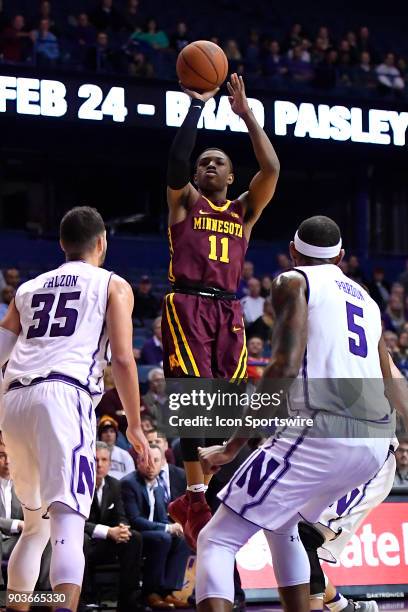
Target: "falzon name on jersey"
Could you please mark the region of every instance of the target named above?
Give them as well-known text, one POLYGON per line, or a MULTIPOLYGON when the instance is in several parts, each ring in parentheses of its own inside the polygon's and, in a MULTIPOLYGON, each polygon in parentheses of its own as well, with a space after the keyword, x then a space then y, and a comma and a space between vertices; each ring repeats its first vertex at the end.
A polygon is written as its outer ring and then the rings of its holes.
POLYGON ((57 275, 46 280, 42 288, 48 288, 69 287, 75 287, 77 284, 79 276, 77 275, 70 275, 60 274, 62 275, 57 275))
POLYGON ((299 138, 309 137, 316 139, 343 141, 347 141, 385 145, 393 144, 399 146, 404 146, 408 124, 408 112, 374 109, 364 110, 358 107, 349 108, 339 105, 331 106, 323 104, 302 103, 298 105, 289 101, 276 100, 274 104, 274 127, 276 135, 285 136, 289 134, 299 138))

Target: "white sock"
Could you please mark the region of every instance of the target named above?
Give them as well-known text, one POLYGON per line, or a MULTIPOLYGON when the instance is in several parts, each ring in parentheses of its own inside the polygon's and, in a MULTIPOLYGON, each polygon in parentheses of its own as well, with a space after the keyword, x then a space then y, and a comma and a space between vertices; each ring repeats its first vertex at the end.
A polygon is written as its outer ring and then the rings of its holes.
POLYGON ((194 484, 196 485, 191 485, 187 486, 187 490, 193 492, 197 493, 202 492, 206 492, 208 488, 208 486, 204 484, 194 484))
POLYGON ((326 605, 330 611, 331 612, 340 612, 345 609, 348 605, 348 601, 342 594, 337 592, 335 598, 328 603, 326 603, 326 605))

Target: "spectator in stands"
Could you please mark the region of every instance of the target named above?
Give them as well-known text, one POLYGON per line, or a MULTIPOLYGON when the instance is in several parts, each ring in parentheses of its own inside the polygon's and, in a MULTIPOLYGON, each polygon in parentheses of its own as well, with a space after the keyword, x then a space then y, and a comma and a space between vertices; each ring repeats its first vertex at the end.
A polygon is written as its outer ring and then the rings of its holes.
POLYGON ((298 45, 291 50, 291 57, 289 57, 286 63, 289 78, 295 83, 307 84, 311 81, 313 76, 313 72, 309 62, 302 59, 303 51, 301 45, 298 45))
POLYGON ((303 37, 303 29, 301 23, 296 23, 292 25, 292 26, 285 42, 285 48, 289 49, 289 50, 301 44, 303 37))
POLYGON ((408 331, 402 330, 398 337, 398 344, 397 349, 393 356, 395 363, 399 369, 404 375, 408 380, 408 331))
POLYGON ((103 442, 96 442, 96 486, 89 517, 85 524, 84 549, 86 563, 83 584, 83 603, 89 603, 94 600, 92 590, 92 575, 94 566, 112 563, 118 561, 120 565, 118 603, 118 612, 128 612, 139 609, 140 591, 139 587, 141 572, 142 546, 142 536, 136 531, 130 529, 128 520, 125 513, 119 481, 109 475, 111 467, 111 448, 103 442))
POLYGON ((247 73, 255 74, 259 74, 260 70, 260 59, 261 55, 260 42, 260 38, 259 31, 255 29, 251 29, 249 35, 248 43, 245 51, 244 58, 247 73))
POLYGON ((98 439, 106 444, 111 451, 109 475, 119 480, 134 470, 134 462, 128 451, 117 446, 116 444, 118 433, 118 422, 107 415, 101 417, 98 426, 98 439))
POLYGON ((55 34, 50 31, 50 23, 48 19, 41 19, 38 30, 33 31, 34 50, 38 64, 44 66, 55 66, 60 56, 60 52, 58 40, 55 34))
POLYGON ((363 51, 360 55, 360 60, 358 64, 353 71, 353 82, 355 86, 363 90, 374 90, 377 86, 377 78, 375 73, 372 67, 370 54, 366 51, 363 51))
POLYGON ((348 271, 347 276, 356 282, 362 284, 365 282, 362 269, 358 257, 355 255, 351 255, 348 259, 348 271))
POLYGON ((123 17, 117 9, 113 5, 113 0, 100 0, 99 6, 95 9, 91 15, 91 21, 99 31, 107 31, 107 30, 116 32, 122 29, 126 25, 123 17))
POLYGON ((167 49, 169 46, 169 40, 167 34, 162 30, 158 28, 157 22, 154 18, 150 18, 147 22, 145 27, 143 31, 134 33, 131 37, 132 40, 138 40, 142 41, 146 43, 154 49, 159 50, 167 49))
POLYGON ((288 70, 286 63, 281 54, 279 42, 275 40, 271 40, 268 45, 266 54, 263 61, 263 71, 265 76, 279 78, 287 74, 288 70))
POLYGON ((40 2, 39 13, 34 23, 34 28, 32 29, 36 29, 40 26, 42 19, 48 20, 49 24, 49 29, 52 33, 57 34, 56 27, 57 27, 56 22, 52 15, 52 8, 50 0, 43 0, 40 2))
POLYGON ((336 86, 338 77, 337 60, 338 62, 338 52, 334 49, 327 49, 323 60, 317 64, 315 71, 315 78, 314 82, 316 87, 325 90, 332 89, 336 86))
POLYGON ((141 426, 144 433, 146 434, 152 431, 156 428, 156 424, 154 418, 149 414, 146 413, 141 415, 141 426))
POLYGON ((264 307, 262 316, 256 319, 252 324, 247 327, 246 331, 246 335, 248 339, 254 337, 259 337, 266 343, 270 343, 273 329, 274 317, 271 297, 266 297, 264 303, 264 307))
POLYGON ((72 30, 72 36, 75 42, 82 47, 94 45, 96 41, 97 32, 94 26, 90 22, 89 17, 87 13, 83 12, 78 15, 76 27, 72 30))
POLYGON ((238 287, 237 294, 238 300, 248 294, 248 282, 254 275, 254 265, 250 260, 245 260, 243 266, 242 272, 242 276, 238 287))
MULTIPOLYGON (((119 395, 115 386, 112 374, 111 367, 107 366, 105 369, 104 378, 104 386, 105 392, 96 408, 96 414, 97 418, 101 418, 103 415, 110 417, 112 421, 117 421, 119 428, 118 437, 117 435, 116 445, 125 450, 129 449, 129 444, 126 439, 127 421, 119 395)), ((141 409, 143 412, 143 405, 141 409)))
POLYGON ((354 74, 353 69, 350 51, 350 46, 347 40, 342 40, 340 44, 339 50, 338 61, 338 71, 339 85, 343 87, 349 87, 352 85, 353 75, 354 74))
POLYGON ((248 282, 248 295, 241 299, 241 303, 243 311, 245 326, 247 326, 251 324, 263 314, 263 307, 265 298, 261 297, 261 284, 258 278, 253 277, 248 282))
POLYGON ((258 380, 262 376, 265 365, 269 362, 268 358, 264 357, 264 342, 260 337, 254 336, 248 340, 247 344, 248 354, 247 369, 248 377, 251 379, 258 380))
POLYGON ((323 25, 324 26, 320 26, 317 34, 317 38, 322 39, 320 40, 324 41, 324 46, 325 50, 332 48, 334 46, 330 36, 329 29, 328 27, 323 25))
POLYGON ((145 53, 139 50, 131 52, 128 65, 128 72, 130 76, 137 78, 150 78, 154 77, 154 70, 153 66, 151 62, 147 60, 145 53))
POLYGON ((7 311, 9 305, 14 298, 16 293, 15 288, 9 285, 6 285, 1 292, 0 315, 0 320, 3 319, 7 311))
POLYGON ((174 455, 173 451, 169 447, 167 437, 158 434, 157 429, 155 430, 146 434, 146 437, 150 446, 157 446, 161 449, 163 458, 161 470, 158 476, 158 483, 163 487, 165 494, 165 499, 166 505, 184 493, 187 485, 184 469, 180 468, 175 465, 174 455), (169 461, 168 455, 173 459, 169 461))
POLYGON ((399 439, 399 445, 395 452, 396 464, 396 472, 393 487, 408 487, 408 437, 404 437, 399 439))
POLYGON ((16 268, 9 268, 5 270, 4 275, 4 279, 6 284, 13 287, 16 291, 19 286, 21 282, 20 271, 16 268))
POLYGON ((356 34, 353 30, 349 30, 346 35, 345 40, 348 40, 347 41, 349 45, 349 51, 352 63, 352 64, 356 64, 357 63, 360 56, 360 52, 358 48, 357 38, 356 34))
POLYGON ((395 354, 398 352, 398 335, 394 332, 389 330, 385 330, 383 334, 384 341, 388 351, 394 359, 395 354))
POLYGON ((404 297, 405 293, 404 288, 402 284, 398 282, 393 282, 391 286, 391 295, 393 295, 397 296, 402 300, 404 300, 404 297))
POLYGON ((261 278, 261 296, 265 298, 269 297, 271 294, 272 286, 272 282, 273 280, 271 275, 267 274, 261 278))
POLYGON ((390 285, 385 278, 385 273, 383 268, 376 267, 373 272, 373 278, 368 286, 369 292, 371 296, 375 301, 378 305, 381 311, 384 311, 389 299, 391 290, 390 285))
POLYGON ((131 527, 142 533, 143 541, 143 554, 145 558, 143 577, 143 591, 145 595, 147 604, 154 609, 169 609, 189 607, 174 595, 174 591, 182 588, 186 566, 190 551, 184 539, 181 525, 169 522, 163 488, 159 484, 157 479, 162 468, 163 455, 161 449, 157 446, 152 446, 150 450, 153 466, 148 465, 139 457, 137 470, 125 477, 121 482, 122 493, 126 513, 130 521, 131 527))
POLYGON ((408 294, 408 258, 405 262, 405 270, 399 275, 398 279, 400 283, 404 288, 404 291, 407 296, 408 294))
MULTIPOLYGON (((4 444, 0 441, 0 544, 0 565, 4 562, 8 560, 19 538, 24 526, 23 513, 21 505, 15 493, 13 483, 10 475, 9 462, 6 448, 4 444)), ((51 548, 50 543, 48 543, 42 556, 39 576, 36 588, 40 590, 50 590, 49 573, 51 557, 51 548)), ((4 585, 2 573, 0 571, 0 586, 4 585)))
POLYGON ((154 321, 152 326, 153 332, 152 338, 146 340, 142 348, 140 362, 141 364, 150 365, 158 365, 162 367, 163 363, 163 351, 162 340, 161 321, 161 317, 157 317, 154 321))
POLYGON ((152 284, 149 276, 145 275, 141 277, 141 278, 137 288, 133 288, 134 298, 134 304, 133 317, 143 323, 144 319, 153 319, 157 317, 159 313, 159 303, 152 291, 152 284))
POLYGON ((132 33, 137 31, 141 31, 145 19, 141 12, 140 8, 140 4, 139 0, 128 0, 126 8, 124 14, 124 21, 126 25, 127 30, 132 33))
POLYGON ((5 62, 24 62, 31 51, 32 45, 30 34, 26 29, 24 16, 20 15, 16 15, 8 26, 1 32, 0 39, 0 55, 5 62))
POLYGON ((186 46, 190 43, 192 39, 188 31, 187 25, 185 21, 178 21, 176 25, 176 29, 174 33, 171 37, 171 41, 170 46, 178 53, 186 46))
POLYGON ((236 68, 242 61, 242 54, 239 47, 238 42, 234 39, 227 39, 224 45, 223 49, 226 56, 229 62, 230 70, 234 72, 236 68))
POLYGON ((295 47, 299 47, 301 52, 300 55, 300 59, 304 62, 310 63, 311 61, 311 55, 310 51, 312 44, 307 38, 303 38, 300 42, 299 44, 294 47, 289 49, 288 54, 288 58, 291 59, 293 58, 295 47))
POLYGON ((369 53, 371 58, 375 63, 377 60, 377 55, 376 50, 372 44, 369 29, 367 26, 361 26, 359 32, 357 45, 360 52, 364 52, 365 51, 369 53))
POLYGON ((288 271, 293 267, 291 261, 289 257, 286 253, 279 253, 276 257, 276 261, 278 265, 278 266, 277 270, 273 273, 273 278, 275 278, 280 275, 280 274, 288 271))
POLYGON ((376 71, 379 85, 380 91, 384 93, 388 93, 392 91, 399 92, 404 89, 405 85, 399 70, 395 65, 395 55, 392 53, 387 53, 382 63, 376 67, 376 71))
POLYGON ((89 48, 85 61, 86 67, 90 70, 94 71, 111 73, 118 72, 122 72, 122 55, 111 45, 109 36, 106 32, 102 31, 97 33, 96 41, 96 45, 89 48))
POLYGON ((166 393, 166 389, 164 373, 161 368, 154 368, 148 372, 148 378, 149 390, 142 398, 142 402, 146 409, 153 418, 155 420, 160 422, 167 411, 168 407, 168 398, 166 393))
POLYGON ((397 335, 405 322, 404 304, 400 296, 392 293, 389 299, 387 307, 383 315, 383 319, 386 330, 394 331, 397 335))

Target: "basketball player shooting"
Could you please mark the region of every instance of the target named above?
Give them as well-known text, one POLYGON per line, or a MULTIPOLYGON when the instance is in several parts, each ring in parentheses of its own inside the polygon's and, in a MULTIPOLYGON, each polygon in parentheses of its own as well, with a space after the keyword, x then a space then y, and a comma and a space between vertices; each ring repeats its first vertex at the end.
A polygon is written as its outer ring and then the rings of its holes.
MULTIPOLYGON (((273 336, 271 361, 265 370, 263 384, 278 389, 287 381, 289 409, 300 417, 313 417, 313 426, 283 428, 250 456, 220 493, 221 506, 199 535, 198 542, 196 597, 199 612, 232 611, 233 593, 233 569, 235 554, 258 529, 264 529, 270 548, 281 599, 285 612, 310 612, 310 563, 298 531, 299 519, 315 524, 328 506, 377 474, 385 462, 393 429, 392 409, 385 395, 384 381, 391 379, 389 357, 381 336, 381 315, 377 305, 363 288, 345 276, 338 265, 343 256, 340 231, 336 223, 327 217, 319 216, 305 220, 300 226, 289 249, 296 268, 274 279, 272 296, 276 317, 273 336), (346 398, 339 394, 336 380, 350 381, 346 390, 353 389, 352 378, 358 390, 376 380, 374 397, 360 392, 353 397, 352 410, 346 398), (333 461, 342 466, 341 478, 333 478, 333 461), (300 382, 292 389, 291 381, 297 378, 300 382)), ((205 472, 212 472, 235 456, 245 440, 234 436, 225 446, 202 449, 200 454, 205 472)))
MULTIPOLYGON (((0 366, 8 362, 3 385, 4 392, 1 428, 10 459, 11 471, 17 495, 23 506, 24 528, 10 558, 8 566, 8 594, 32 593, 38 577, 42 553, 50 538, 52 546, 50 580, 53 590, 64 603, 57 609, 66 612, 76 612, 84 570, 83 540, 85 520, 89 515, 95 484, 95 445, 96 433, 94 408, 103 394, 103 376, 109 344, 112 352, 112 369, 116 384, 128 421, 127 437, 134 447, 148 461, 148 445, 140 425, 138 377, 132 349, 132 325, 133 293, 126 281, 102 268, 107 248, 105 227, 101 215, 90 207, 76 207, 65 214, 60 227, 60 243, 66 257, 65 264, 21 285, 0 326, 0 366)), ((7 610, 29 610, 22 604, 9 603, 7 610)))
MULTIPOLYGON (((197 125, 205 103, 217 93, 218 89, 202 94, 189 90, 184 90, 191 98, 191 105, 171 147, 168 165, 168 188, 170 260, 169 278, 173 286, 172 291, 165 297, 162 321, 164 360, 164 369, 167 377, 195 377, 231 379, 241 380, 245 377, 247 356, 243 318, 240 303, 235 296, 241 276, 243 263, 252 229, 274 194, 279 173, 279 161, 271 143, 249 108, 242 77, 233 74, 228 84, 229 98, 232 110, 245 122, 259 167, 246 192, 233 201, 227 199, 227 192, 234 180, 232 162, 225 152, 215 147, 203 151, 196 160, 194 181, 190 183, 190 159, 196 141, 197 125)), ((181 439, 181 447, 187 479, 187 492, 169 505, 169 512, 173 519, 185 528, 185 534, 191 546, 195 548, 198 533, 212 516, 205 500, 205 493, 210 477, 205 478, 198 459, 197 448, 205 445, 204 439, 181 439)))

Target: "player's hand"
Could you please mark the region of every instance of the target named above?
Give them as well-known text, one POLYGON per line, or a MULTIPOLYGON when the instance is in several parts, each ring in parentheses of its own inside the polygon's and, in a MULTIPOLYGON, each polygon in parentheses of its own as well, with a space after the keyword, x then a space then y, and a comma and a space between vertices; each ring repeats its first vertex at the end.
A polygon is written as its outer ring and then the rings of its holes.
POLYGON ((152 467, 152 462, 150 452, 150 448, 143 431, 140 425, 136 426, 131 426, 129 425, 126 432, 126 436, 128 440, 141 458, 144 463, 152 467))
POLYGON ((197 99, 202 101, 205 103, 217 94, 220 88, 218 87, 210 91, 202 93, 199 93, 184 87, 180 81, 179 83, 184 92, 188 95, 193 99, 197 99))
POLYGON ((169 525, 168 530, 169 533, 178 537, 182 537, 183 535, 183 529, 181 525, 177 523, 175 523, 169 525))
POLYGON ((244 82, 242 76, 239 76, 235 73, 233 73, 230 78, 230 82, 227 82, 227 87, 229 94, 229 100, 232 109, 237 115, 242 116, 249 112, 250 110, 246 96, 244 82))
POLYGON ((231 449, 226 445, 216 445, 206 448, 198 448, 199 458, 204 474, 213 474, 219 471, 221 466, 230 462, 234 459, 237 453, 231 449))

